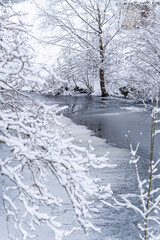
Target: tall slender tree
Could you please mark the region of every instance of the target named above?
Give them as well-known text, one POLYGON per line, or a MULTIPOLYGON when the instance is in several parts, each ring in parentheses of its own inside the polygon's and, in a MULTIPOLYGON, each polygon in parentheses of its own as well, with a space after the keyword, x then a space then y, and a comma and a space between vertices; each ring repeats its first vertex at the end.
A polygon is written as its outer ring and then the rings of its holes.
POLYGON ((107 78, 105 74, 106 60, 108 49, 110 43, 116 35, 119 29, 118 23, 119 22, 115 20, 118 19, 118 14, 116 1, 111 0, 105 1, 106 0, 99 1, 95 0, 79 1, 67 0, 53 1, 47 0, 44 5, 37 4, 40 11, 40 14, 43 19, 43 25, 53 30, 52 33, 50 30, 48 41, 52 44, 56 44, 63 47, 67 47, 71 49, 70 53, 75 52, 88 52, 87 56, 92 64, 97 66, 97 79, 99 79, 100 88, 102 96, 107 96, 108 94, 106 90, 107 78))

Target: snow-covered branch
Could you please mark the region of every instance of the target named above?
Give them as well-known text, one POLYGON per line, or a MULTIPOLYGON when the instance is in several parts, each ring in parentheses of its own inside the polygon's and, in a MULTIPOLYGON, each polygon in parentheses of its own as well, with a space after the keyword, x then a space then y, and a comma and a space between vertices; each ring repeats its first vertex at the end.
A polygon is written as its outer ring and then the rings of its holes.
POLYGON ((138 150, 140 143, 138 143, 134 151, 132 144, 130 144, 131 154, 131 159, 130 164, 134 164, 136 172, 138 187, 138 193, 121 195, 122 202, 115 199, 113 200, 117 206, 129 208, 141 215, 142 222, 137 225, 143 233, 140 237, 141 239, 148 240, 146 239, 153 240, 158 239, 159 234, 160 220, 160 188, 156 186, 156 181, 160 179, 159 170, 159 166, 160 160, 154 161, 154 156, 155 138, 157 119, 159 115, 159 109, 157 106, 157 101, 154 101, 152 110, 151 119, 151 138, 150 153, 149 170, 149 174, 147 178, 142 180, 140 175, 138 165, 140 160, 140 156, 138 154, 138 150), (135 202, 136 199, 136 204, 135 202))
POLYGON ((96 168, 107 167, 107 158, 97 158, 91 151, 77 146, 72 143, 73 138, 68 138, 65 129, 64 124, 61 124, 61 117, 55 115, 58 110, 56 106, 49 107, 42 104, 29 106, 20 111, 11 111, 9 108, 1 112, 0 123, 0 142, 5 144, 9 147, 10 157, 4 159, 0 158, 0 166, 3 183, 3 194, 4 206, 9 220, 14 221, 17 232, 24 240, 32 236, 31 232, 35 229, 36 225, 47 224, 53 231, 55 235, 55 239, 62 239, 67 233, 61 226, 60 222, 56 221, 57 208, 60 213, 63 200, 53 195, 55 194, 48 190, 49 180, 53 174, 59 182, 59 187, 65 189, 69 196, 76 216, 80 224, 86 231, 90 229, 95 229, 90 220, 95 200, 104 201, 113 194, 109 186, 100 186, 98 182, 89 176, 89 170, 91 166, 96 168), (30 231, 27 230, 29 226, 30 231))

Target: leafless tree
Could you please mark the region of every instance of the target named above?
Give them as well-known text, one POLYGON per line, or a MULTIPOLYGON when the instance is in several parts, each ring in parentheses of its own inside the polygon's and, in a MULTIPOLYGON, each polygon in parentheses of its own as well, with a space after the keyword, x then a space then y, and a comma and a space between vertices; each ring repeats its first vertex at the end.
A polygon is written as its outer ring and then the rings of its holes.
POLYGON ((84 61, 91 68, 96 67, 97 71, 97 79, 99 79, 99 82, 102 96, 107 96, 108 94, 106 90, 107 78, 105 74, 105 69, 107 65, 107 58, 109 45, 117 34, 119 30, 119 7, 117 2, 112 0, 105 1, 101 1, 91 0, 83 1, 75 0, 77 1, 69 0, 53 1, 47 0, 44 5, 37 2, 37 5, 40 11, 40 16, 42 17, 44 26, 45 28, 52 29, 48 38, 48 42, 51 44, 56 44, 64 48, 68 48, 70 53, 74 55, 76 54, 80 56, 79 52, 83 57, 80 62, 84 61))

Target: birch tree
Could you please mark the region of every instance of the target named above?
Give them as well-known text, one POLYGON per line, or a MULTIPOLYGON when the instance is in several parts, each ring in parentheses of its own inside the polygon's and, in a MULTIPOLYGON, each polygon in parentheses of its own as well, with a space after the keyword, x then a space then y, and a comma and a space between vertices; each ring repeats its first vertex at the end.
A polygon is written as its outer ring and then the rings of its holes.
POLYGON ((40 11, 40 14, 43 20, 44 26, 46 28, 50 28, 52 32, 50 30, 49 41, 50 44, 56 44, 63 47, 67 47, 69 49, 70 53, 75 52, 81 52, 85 53, 88 58, 91 63, 92 61, 92 66, 96 66, 97 70, 97 79, 99 79, 99 83, 102 96, 107 96, 108 94, 106 90, 107 81, 107 77, 105 74, 105 68, 107 65, 107 60, 108 49, 110 44, 118 32, 119 28, 118 21, 118 15, 117 6, 114 1, 98 1, 94 0, 80 1, 76 0, 76 1, 69 0, 53 1, 48 0, 44 5, 37 2, 37 5, 40 11))

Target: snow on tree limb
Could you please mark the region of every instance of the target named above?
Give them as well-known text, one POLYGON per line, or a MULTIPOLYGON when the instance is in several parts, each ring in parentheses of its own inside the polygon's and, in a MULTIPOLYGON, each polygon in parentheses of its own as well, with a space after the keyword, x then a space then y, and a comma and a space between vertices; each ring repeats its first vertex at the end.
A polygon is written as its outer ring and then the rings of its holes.
POLYGON ((54 232, 57 239, 62 239, 66 232, 61 228, 61 224, 56 221, 55 209, 60 209, 63 203, 61 199, 52 195, 49 191, 47 186, 48 182, 48 176, 52 173, 59 180, 60 187, 64 187, 69 196, 76 215, 79 222, 85 231, 95 228, 90 221, 92 214, 92 207, 96 199, 100 201, 105 200, 113 194, 109 186, 100 186, 97 181, 89 177, 89 168, 93 165, 98 167, 106 167, 108 158, 98 158, 91 152, 84 148, 78 147, 73 144, 71 139, 65 138, 65 128, 60 122, 60 116, 56 116, 57 108, 56 106, 49 107, 42 104, 29 106, 20 111, 12 111, 8 109, 1 112, 0 123, 0 141, 5 143, 11 149, 11 156, 6 159, 0 159, 1 173, 3 180, 3 192, 4 206, 9 219, 15 219, 17 231, 20 231, 24 239, 30 238, 30 233, 25 229, 26 221, 32 231, 37 223, 39 225, 46 223, 54 232), (23 217, 20 218, 19 204, 22 204, 24 209, 23 217), (47 208, 47 213, 40 210, 46 206, 47 208), (15 196, 15 199, 9 196, 11 195, 15 196), (30 179, 27 181, 29 173, 30 179), (61 134, 63 134, 63 139, 61 134))
POLYGON ((138 156, 138 148, 140 144, 139 142, 134 151, 131 143, 130 145, 131 155, 131 159, 130 164, 134 164, 136 172, 138 188, 138 193, 134 194, 130 194, 120 195, 122 201, 118 201, 116 198, 112 198, 117 206, 129 208, 139 214, 142 218, 142 222, 138 224, 139 229, 144 233, 140 235, 140 239, 147 240, 152 240, 159 239, 160 215, 160 188, 156 186, 156 181, 160 179, 160 175, 157 173, 159 168, 160 158, 156 162, 154 159, 154 145, 156 133, 156 125, 158 121, 157 119, 159 115, 160 109, 157 107, 158 103, 155 99, 152 106, 151 123, 151 136, 150 155, 149 164, 148 162, 149 168, 149 174, 147 178, 142 180, 139 173, 138 163, 140 160, 140 156, 138 156))

